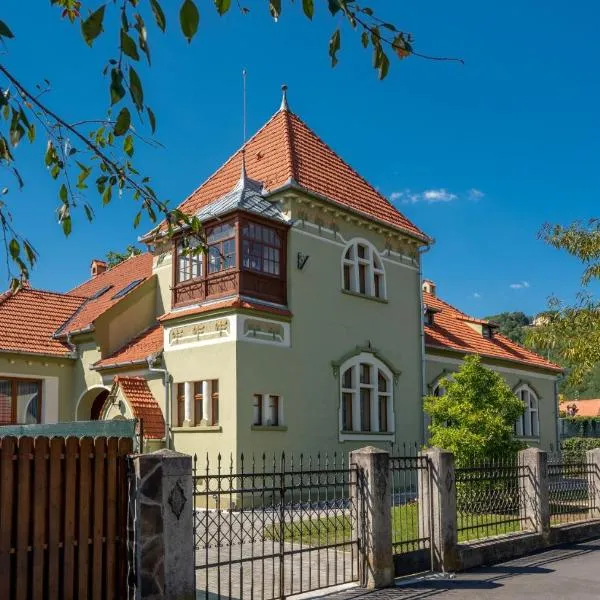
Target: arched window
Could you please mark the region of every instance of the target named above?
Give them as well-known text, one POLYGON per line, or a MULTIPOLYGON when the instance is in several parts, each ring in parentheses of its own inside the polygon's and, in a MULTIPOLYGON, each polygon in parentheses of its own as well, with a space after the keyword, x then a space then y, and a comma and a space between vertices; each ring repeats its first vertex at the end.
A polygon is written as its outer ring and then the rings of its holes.
POLYGON ((516 390, 516 395, 520 398, 524 405, 525 409, 523 414, 517 421, 515 425, 515 432, 517 436, 526 437, 539 437, 539 410, 537 394, 527 385, 523 385, 516 390))
POLYGON ((367 353, 362 353, 345 362, 340 369, 341 402, 340 407, 340 426, 342 433, 394 433, 393 384, 392 374, 386 366, 372 355, 367 353))
POLYGON ((385 274, 382 261, 376 249, 366 240, 353 240, 344 251, 342 263, 343 290, 382 299, 386 298, 386 291, 385 274))

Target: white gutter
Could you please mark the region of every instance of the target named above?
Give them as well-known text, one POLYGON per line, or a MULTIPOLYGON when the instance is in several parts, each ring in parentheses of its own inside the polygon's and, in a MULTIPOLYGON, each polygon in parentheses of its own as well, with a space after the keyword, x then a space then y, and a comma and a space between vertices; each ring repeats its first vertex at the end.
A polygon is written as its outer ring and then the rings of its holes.
POLYGON ((423 294, 422 267, 422 258, 425 253, 429 251, 435 242, 432 238, 430 245, 419 248, 419 270, 418 279, 420 300, 419 307, 421 359, 420 388, 421 434, 421 439, 424 445, 426 438, 424 403, 424 398, 426 394, 426 363, 424 321, 424 309, 425 307, 423 294))

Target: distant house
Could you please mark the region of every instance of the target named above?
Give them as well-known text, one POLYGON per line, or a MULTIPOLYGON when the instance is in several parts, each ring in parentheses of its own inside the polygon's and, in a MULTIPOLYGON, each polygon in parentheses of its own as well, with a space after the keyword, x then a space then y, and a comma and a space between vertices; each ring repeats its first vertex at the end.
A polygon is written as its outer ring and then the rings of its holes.
POLYGON ((423 283, 423 295, 425 318, 426 381, 429 393, 436 395, 444 392, 440 388, 440 380, 451 375, 460 365, 465 355, 474 354, 481 356, 483 364, 501 374, 513 390, 523 400, 525 412, 515 425, 515 434, 529 444, 553 451, 558 448, 557 416, 557 376, 563 372, 561 368, 497 332, 497 326, 489 321, 474 318, 462 312, 439 298, 435 284, 426 279, 423 283))
POLYGON ((270 120, 179 206, 202 221, 208 245, 207 254, 192 252, 198 241, 184 228, 168 239, 164 223, 141 239, 149 250, 108 270, 102 261, 92 260, 90 279, 65 294, 23 288, 0 297, 0 424, 136 417, 144 421, 146 437, 184 452, 261 453, 273 451, 344 453, 363 445, 422 444, 425 438, 421 398, 429 386, 433 392, 440 377, 456 369, 466 353, 477 353, 508 379, 527 407, 526 417, 515 427, 521 437, 547 448, 556 444, 554 384, 561 369, 495 333, 493 325, 467 316, 438 299, 431 282, 425 282, 424 314, 421 293, 421 253, 432 241, 315 134, 288 106, 286 99, 270 120))
POLYGON ((565 412, 566 416, 591 417, 600 417, 600 399, 571 400, 565 399, 560 402, 559 409, 561 413, 565 412))

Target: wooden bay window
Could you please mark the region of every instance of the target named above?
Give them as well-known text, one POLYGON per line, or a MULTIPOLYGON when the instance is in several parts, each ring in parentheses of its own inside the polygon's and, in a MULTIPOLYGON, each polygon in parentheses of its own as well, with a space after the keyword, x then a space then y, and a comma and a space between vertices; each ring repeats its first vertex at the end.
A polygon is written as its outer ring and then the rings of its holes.
POLYGON ((173 277, 173 306, 179 306, 212 298, 224 297, 239 294, 282 304, 286 304, 286 248, 287 226, 264 219, 238 214, 212 225, 205 225, 205 243, 192 236, 178 238, 174 246, 173 277))

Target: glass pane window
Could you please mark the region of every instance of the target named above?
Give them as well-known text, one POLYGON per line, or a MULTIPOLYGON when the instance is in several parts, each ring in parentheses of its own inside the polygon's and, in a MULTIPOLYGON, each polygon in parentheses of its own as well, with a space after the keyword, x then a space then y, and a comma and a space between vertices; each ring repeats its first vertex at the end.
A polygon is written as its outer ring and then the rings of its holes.
POLYGON ((382 261, 374 247, 362 243, 352 242, 344 252, 342 263, 342 284, 344 290, 383 299, 386 295, 385 275, 382 261))
POLYGON ((208 232, 207 237, 207 241, 209 245, 235 236, 235 231, 234 226, 230 223, 224 223, 211 228, 208 232))
POLYGON ((212 380, 212 420, 211 425, 218 425, 219 421, 219 380, 212 380))
POLYGON ((359 363, 355 358, 348 361, 354 363, 340 369, 340 391, 341 395, 340 410, 340 423, 343 432, 377 432, 394 433, 393 412, 393 387, 391 374, 385 366, 373 356, 372 360, 365 352, 359 363))
POLYGON ((0 425, 6 425, 14 423, 13 417, 12 388, 12 382, 9 380, 0 380, 0 425))
POLYGON ((518 418, 514 429, 516 435, 527 437, 539 437, 539 421, 538 400, 534 392, 528 388, 524 388, 519 391, 518 396, 521 400, 524 406, 524 411, 522 416, 518 418))
POLYGON ((388 396, 379 396, 379 426, 380 424, 379 431, 384 432, 389 431, 388 424, 388 396))
POLYGON ((200 240, 187 238, 179 242, 177 246, 178 265, 177 278, 179 282, 203 276, 203 252, 200 248, 200 240))
POLYGON ((253 423, 256 427, 262 425, 262 395, 256 393, 253 398, 253 423))
POLYGON ((281 275, 281 238, 279 233, 274 229, 261 225, 253 223, 248 223, 243 227, 242 258, 242 264, 244 268, 276 276, 281 275))
POLYGON ((204 417, 203 412, 203 387, 202 382, 194 382, 194 421, 195 425, 200 425, 204 417))
POLYGON ((360 401, 361 431, 366 432, 371 431, 371 390, 368 388, 361 388, 360 393, 360 401))
POLYGON ((343 431, 353 431, 353 421, 352 417, 353 409, 353 394, 346 392, 342 394, 342 427, 343 431))
POLYGON ((183 425, 185 417, 185 383, 177 383, 177 426, 181 427, 183 425))
POLYGON ((275 426, 279 426, 279 397, 274 395, 269 396, 268 405, 269 412, 267 420, 267 425, 275 426))

